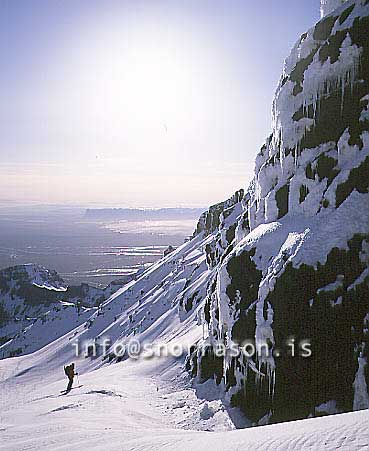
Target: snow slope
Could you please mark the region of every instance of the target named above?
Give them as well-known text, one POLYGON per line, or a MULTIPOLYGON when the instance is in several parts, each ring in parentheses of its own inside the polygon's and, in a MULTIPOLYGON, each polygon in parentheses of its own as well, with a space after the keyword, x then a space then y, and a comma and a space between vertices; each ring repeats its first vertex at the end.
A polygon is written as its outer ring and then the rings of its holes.
POLYGON ((224 431, 232 424, 229 414, 213 401, 207 402, 196 397, 191 389, 180 389, 178 381, 173 393, 173 383, 168 387, 171 372, 178 370, 175 363, 154 361, 124 362, 81 375, 79 379, 82 386, 73 390, 67 395, 59 393, 65 386, 65 381, 59 371, 59 378, 55 379, 46 366, 26 372, 18 371, 25 365, 36 364, 37 357, 33 355, 11 359, 2 362, 2 376, 14 374, 1 382, 1 402, 0 450, 17 451, 37 449, 54 450, 70 449, 87 450, 183 450, 194 449, 235 450, 239 449, 258 450, 333 450, 340 449, 350 451, 369 449, 368 410, 352 413, 234 431, 224 431), (188 417, 192 418, 191 430, 183 430, 183 424, 188 417), (204 416, 204 411, 210 411, 210 415, 204 416))
POLYGON ((87 320, 93 312, 98 310, 98 306, 127 282, 133 280, 131 276, 113 282, 103 289, 92 287, 87 284, 82 284, 78 286, 67 286, 58 273, 35 264, 26 264, 0 270, 0 358, 29 353, 39 349, 87 320))

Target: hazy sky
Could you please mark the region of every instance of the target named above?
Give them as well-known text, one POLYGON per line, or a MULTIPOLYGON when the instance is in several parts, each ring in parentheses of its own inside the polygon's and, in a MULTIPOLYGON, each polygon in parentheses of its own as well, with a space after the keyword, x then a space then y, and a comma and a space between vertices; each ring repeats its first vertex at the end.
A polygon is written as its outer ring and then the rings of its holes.
POLYGON ((283 60, 298 37, 319 18, 319 0, 118 0, 0 0, 0 49, 2 57, 0 76, 0 201, 90 204, 132 206, 203 206, 225 199, 237 189, 247 186, 252 174, 254 157, 270 130, 271 100, 283 66, 283 60))

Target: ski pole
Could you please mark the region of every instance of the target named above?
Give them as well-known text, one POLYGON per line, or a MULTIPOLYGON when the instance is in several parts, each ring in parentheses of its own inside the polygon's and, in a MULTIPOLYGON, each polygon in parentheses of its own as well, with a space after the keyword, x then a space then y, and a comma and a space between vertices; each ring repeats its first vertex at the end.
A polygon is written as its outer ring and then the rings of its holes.
POLYGON ((77 380, 79 386, 80 384, 79 380, 79 376, 77 373, 77 380))

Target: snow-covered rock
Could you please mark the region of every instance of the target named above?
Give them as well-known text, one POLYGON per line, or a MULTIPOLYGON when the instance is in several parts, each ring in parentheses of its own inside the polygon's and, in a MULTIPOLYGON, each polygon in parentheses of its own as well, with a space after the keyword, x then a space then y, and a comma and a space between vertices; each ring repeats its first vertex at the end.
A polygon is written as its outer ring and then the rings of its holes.
POLYGON ((189 360, 188 369, 201 381, 212 378, 224 388, 232 404, 240 406, 248 418, 257 424, 267 418, 269 422, 316 416, 316 407, 333 401, 339 412, 368 407, 367 382, 368 335, 365 320, 369 310, 368 265, 366 258, 369 239, 369 123, 367 116, 369 85, 369 3, 364 0, 343 2, 323 2, 325 17, 314 27, 303 34, 286 60, 283 72, 273 103, 272 133, 256 158, 254 179, 239 205, 242 210, 232 218, 235 234, 229 242, 223 239, 224 232, 222 223, 207 246, 208 266, 212 271, 205 301, 203 318, 206 324, 205 341, 210 347, 206 353, 195 350, 189 360), (251 339, 256 347, 265 342, 270 353, 256 351, 254 356, 220 357, 215 355, 216 345, 242 344, 251 339), (298 355, 290 356, 292 343, 298 355), (306 346, 311 352, 306 353, 301 350, 306 346))
POLYGON ((328 14, 332 12, 335 9, 344 3, 347 0, 321 0, 321 17, 323 17, 328 14))

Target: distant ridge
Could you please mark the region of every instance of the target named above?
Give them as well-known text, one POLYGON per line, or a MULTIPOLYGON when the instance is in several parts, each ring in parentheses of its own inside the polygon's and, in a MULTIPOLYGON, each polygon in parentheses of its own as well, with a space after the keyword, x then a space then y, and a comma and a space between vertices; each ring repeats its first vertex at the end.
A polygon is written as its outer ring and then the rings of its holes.
POLYGON ((100 209, 87 209, 84 216, 89 219, 105 219, 138 220, 160 220, 197 219, 205 210, 201 208, 170 208, 148 209, 118 208, 104 208, 100 209))

